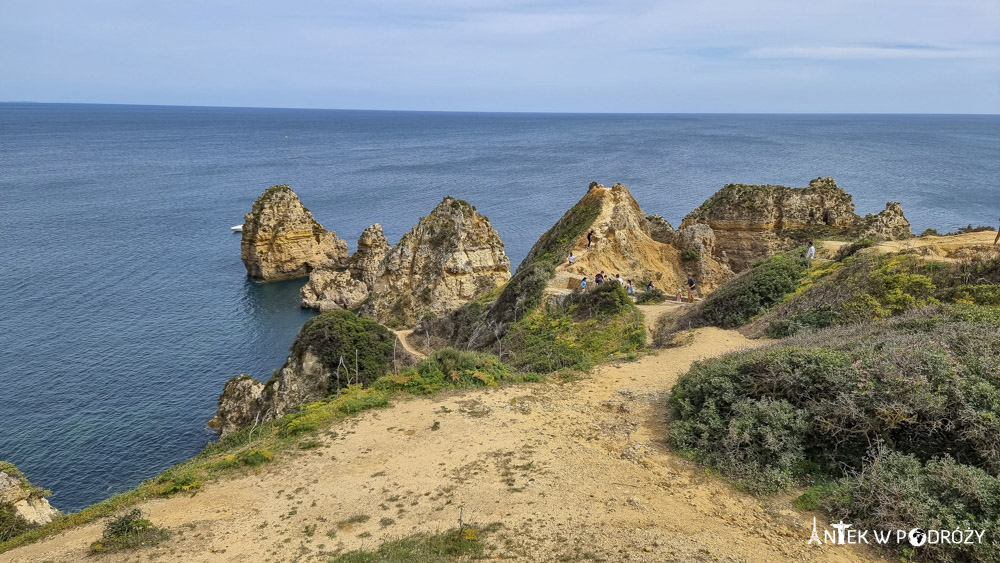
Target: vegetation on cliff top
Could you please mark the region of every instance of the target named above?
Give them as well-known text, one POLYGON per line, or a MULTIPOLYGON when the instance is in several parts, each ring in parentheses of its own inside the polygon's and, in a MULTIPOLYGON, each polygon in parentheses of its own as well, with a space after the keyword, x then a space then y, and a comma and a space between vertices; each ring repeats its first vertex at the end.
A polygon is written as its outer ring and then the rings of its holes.
MULTIPOLYGON (((673 388, 669 402, 672 415, 667 440, 675 448, 714 468, 755 494, 776 492, 798 483, 816 486, 809 503, 824 507, 834 517, 861 523, 861 528, 996 529, 1000 523, 1000 395, 1000 311, 990 307, 962 306, 918 310, 888 321, 836 327, 800 336, 767 349, 730 355, 696 364, 673 388)), ((952 550, 924 549, 922 558, 940 561, 973 561, 1000 557, 1000 538, 990 538, 982 546, 950 546, 952 550)))
POLYGON ((330 390, 333 394, 349 384, 369 385, 392 369, 395 349, 395 335, 381 324, 348 311, 338 310, 323 313, 306 321, 291 347, 291 355, 300 356, 309 350, 318 356, 323 364, 332 373, 343 373, 343 379, 332 378, 330 390))
MULTIPOLYGON (((21 517, 10 503, 0 503, 0 544, 15 537, 38 527, 38 525, 30 522, 21 517)), ((28 493, 28 498, 40 499, 51 495, 51 491, 32 485, 22 472, 11 462, 0 461, 0 471, 14 479, 22 490, 28 493)))

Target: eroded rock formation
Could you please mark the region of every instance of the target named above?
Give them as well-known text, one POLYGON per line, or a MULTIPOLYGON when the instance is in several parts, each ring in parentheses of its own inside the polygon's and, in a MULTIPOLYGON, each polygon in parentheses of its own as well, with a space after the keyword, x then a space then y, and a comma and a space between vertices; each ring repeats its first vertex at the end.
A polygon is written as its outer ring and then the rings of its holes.
POLYGON ((421 219, 385 256, 376 275, 370 298, 363 311, 380 322, 410 327, 424 315, 439 315, 455 309, 506 282, 510 277, 510 264, 499 236, 488 220, 467 202, 447 196, 428 216, 421 219))
POLYGON ((705 226, 676 230, 662 217, 655 215, 647 216, 627 188, 622 183, 607 187, 593 183, 587 194, 576 206, 598 206, 596 217, 574 242, 571 249, 575 257, 575 264, 562 263, 557 268, 553 288, 570 290, 578 287, 583 276, 592 280, 595 274, 602 271, 611 276, 620 273, 623 279, 631 279, 637 289, 650 280, 659 288, 672 292, 683 286, 688 273, 696 274, 699 285, 711 291, 732 273, 716 260, 713 254, 715 239, 711 229, 705 226), (589 245, 586 235, 593 232, 589 245))
MULTIPOLYGON (((48 495, 48 491, 33 486, 12 463, 0 461, 0 507, 8 506, 12 508, 16 518, 23 519, 22 525, 33 526, 47 524, 61 513, 51 506, 44 497, 48 495)), ((15 522, 9 525, 17 526, 15 522)))
POLYGON ((877 214, 868 214, 858 222, 858 238, 869 238, 877 242, 881 241, 902 240, 912 237, 911 225, 904 215, 899 202, 887 202, 885 210, 877 214))
POLYGON ((681 229, 697 224, 707 225, 714 231, 716 242, 713 255, 736 272, 742 271, 756 259, 792 248, 808 239, 834 235, 854 236, 866 226, 883 237, 904 238, 910 236, 908 224, 897 206, 869 219, 856 216, 852 197, 831 178, 816 178, 806 188, 793 188, 784 186, 731 184, 721 189, 683 219, 681 229))
POLYGON ((356 310, 367 300, 371 293, 385 257, 391 249, 385 237, 380 224, 375 223, 364 230, 359 239, 357 251, 349 259, 345 270, 336 270, 329 268, 321 268, 311 271, 309 280, 301 290, 302 307, 325 311, 340 309, 356 310))
POLYGON ((227 382, 219 399, 216 416, 208 423, 222 436, 255 423, 278 419, 287 414, 297 411, 300 405, 320 400, 353 384, 367 385, 379 377, 391 371, 414 363, 414 357, 396 342, 396 335, 378 323, 343 310, 323 313, 306 322, 297 336, 284 365, 264 384, 244 374, 234 377, 227 382))
POLYGON ((269 188, 254 202, 251 212, 245 215, 241 243, 241 257, 247 270, 248 276, 255 280, 266 281, 303 277, 316 268, 341 266, 348 257, 347 244, 332 231, 325 230, 287 185, 277 185, 269 188))

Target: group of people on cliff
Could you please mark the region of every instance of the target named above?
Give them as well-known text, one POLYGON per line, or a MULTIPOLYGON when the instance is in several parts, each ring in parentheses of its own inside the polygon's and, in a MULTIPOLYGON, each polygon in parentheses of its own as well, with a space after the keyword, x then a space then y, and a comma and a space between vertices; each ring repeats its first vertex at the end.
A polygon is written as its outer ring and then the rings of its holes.
MULTIPOLYGON (((618 282, 625 289, 629 296, 635 296, 635 290, 631 279, 626 280, 622 278, 620 274, 615 274, 614 278, 607 276, 603 270, 594 276, 594 283, 597 285, 610 282, 618 282)), ((588 288, 588 279, 586 276, 581 280, 580 287, 584 289, 588 288)), ((569 258, 569 263, 572 264, 574 263, 572 252, 569 258)))

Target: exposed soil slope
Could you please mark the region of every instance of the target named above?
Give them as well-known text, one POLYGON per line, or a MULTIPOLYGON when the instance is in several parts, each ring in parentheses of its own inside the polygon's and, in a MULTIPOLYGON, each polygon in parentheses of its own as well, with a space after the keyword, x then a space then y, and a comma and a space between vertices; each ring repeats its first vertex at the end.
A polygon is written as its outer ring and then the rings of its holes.
MULTIPOLYGON (((665 393, 695 360, 761 345, 734 332, 710 328, 697 330, 688 345, 644 356, 637 362, 603 366, 583 381, 565 384, 533 384, 456 393, 406 401, 386 410, 367 412, 334 428, 338 435, 323 435, 321 448, 281 457, 258 473, 208 484, 196 495, 157 500, 141 505, 153 521, 176 532, 170 541, 142 552, 101 556, 101 561, 193 561, 220 562, 324 560, 332 551, 375 547, 388 540, 422 532, 434 532, 457 526, 460 508, 466 522, 503 524, 500 530, 484 537, 492 555, 523 561, 579 560, 593 556, 612 561, 872 561, 874 555, 842 546, 807 546, 813 515, 791 511, 789 497, 763 500, 739 492, 664 447, 665 393), (370 516, 366 522, 337 525, 356 515, 370 516)), ((102 533, 98 522, 5 554, 4 561, 84 561, 88 545, 102 533)), ((650 323, 658 310, 646 309, 650 323)))

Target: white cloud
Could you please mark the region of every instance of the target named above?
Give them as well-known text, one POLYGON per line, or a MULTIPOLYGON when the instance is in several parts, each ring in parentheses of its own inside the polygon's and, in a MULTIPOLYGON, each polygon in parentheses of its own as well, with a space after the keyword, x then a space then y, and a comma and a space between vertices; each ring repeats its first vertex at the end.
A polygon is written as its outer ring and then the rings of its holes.
POLYGON ((955 49, 926 46, 908 46, 894 47, 872 46, 820 46, 808 47, 790 46, 788 47, 770 47, 751 49, 744 54, 745 58, 766 59, 797 59, 830 60, 887 59, 963 59, 996 58, 1000 53, 996 50, 959 48, 955 49))

